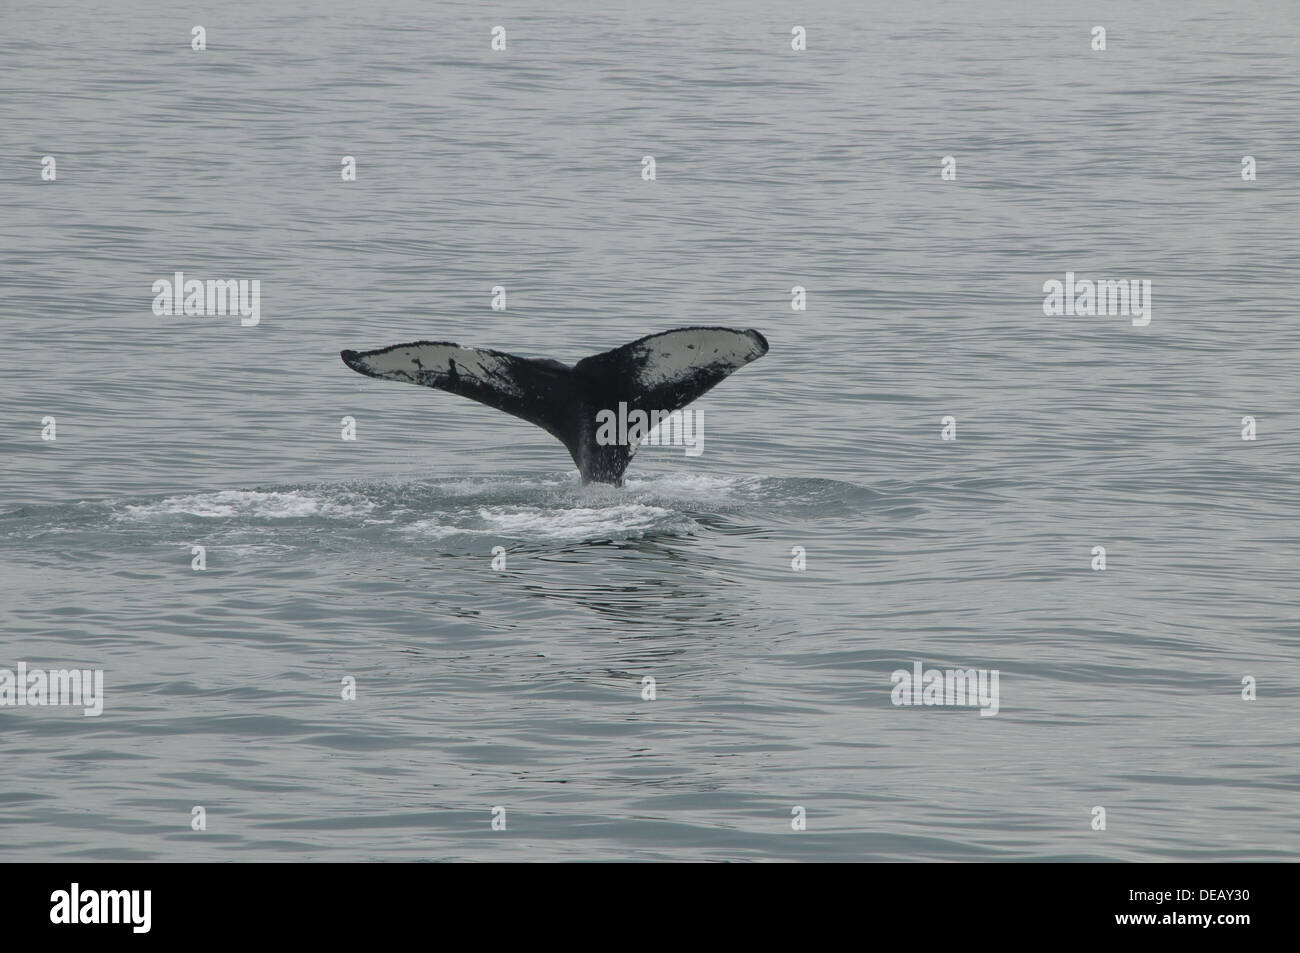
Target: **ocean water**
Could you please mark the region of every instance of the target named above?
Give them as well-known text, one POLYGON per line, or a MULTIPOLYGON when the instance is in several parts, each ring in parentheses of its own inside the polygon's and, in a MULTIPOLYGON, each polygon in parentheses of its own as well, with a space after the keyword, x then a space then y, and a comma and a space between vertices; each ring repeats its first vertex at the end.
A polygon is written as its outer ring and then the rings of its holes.
POLYGON ((1296 860, 1300 826, 1298 286, 1300 8, 1280 3, 991 4, 329 4, 100 2, 0 9, 0 667, 103 669, 103 715, 66 707, 0 707, 0 858, 7 860, 1124 860, 1296 860), (704 396, 705 451, 642 447, 622 489, 581 486, 560 444, 529 424, 446 393, 359 377, 337 353, 423 338, 573 361, 655 331, 697 324, 759 329, 772 351, 704 396), (185 276, 260 281, 260 318, 154 315, 152 283, 185 276), (998 671, 999 709, 892 704, 892 673, 915 666, 998 671), (1044 285, 1076 277, 1151 281, 1150 319, 1044 314, 1044 285))

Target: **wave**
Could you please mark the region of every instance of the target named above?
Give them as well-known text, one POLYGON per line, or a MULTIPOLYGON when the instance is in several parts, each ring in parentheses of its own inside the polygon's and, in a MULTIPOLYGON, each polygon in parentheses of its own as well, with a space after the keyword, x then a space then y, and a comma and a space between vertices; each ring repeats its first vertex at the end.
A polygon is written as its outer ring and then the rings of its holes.
POLYGON ((766 519, 862 510, 878 504, 884 494, 852 483, 825 479, 791 479, 754 476, 671 475, 630 478, 624 488, 581 484, 573 473, 444 478, 414 481, 378 481, 245 488, 131 499, 85 500, 72 504, 22 507, 0 515, 0 542, 56 533, 118 531, 143 540, 167 535, 292 546, 333 538, 382 540, 421 544, 464 537, 480 543, 485 537, 542 544, 690 535, 705 526, 761 513, 766 519))

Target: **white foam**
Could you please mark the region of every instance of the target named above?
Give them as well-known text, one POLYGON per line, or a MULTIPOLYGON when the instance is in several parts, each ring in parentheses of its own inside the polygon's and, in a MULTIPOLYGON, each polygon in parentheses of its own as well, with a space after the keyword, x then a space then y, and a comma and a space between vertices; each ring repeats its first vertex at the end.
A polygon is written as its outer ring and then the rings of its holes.
POLYGON ((632 492, 653 494, 657 496, 714 499, 720 495, 729 496, 735 490, 747 484, 753 484, 758 478, 743 478, 723 477, 701 474, 672 474, 668 475, 625 479, 625 489, 632 492))
POLYGON ((599 538, 618 538, 636 535, 676 523, 686 523, 686 519, 666 509, 639 503, 622 503, 605 507, 543 507, 520 505, 480 507, 474 512, 421 520, 403 528, 403 532, 436 540, 456 535, 467 535, 552 540, 571 540, 599 538))
POLYGON ((614 506, 595 508, 540 509, 533 507, 498 507, 482 508, 478 511, 479 517, 501 534, 558 539, 576 539, 628 534, 653 528, 671 515, 667 509, 636 503, 628 503, 614 506))
POLYGON ((437 519, 425 519, 401 528, 402 532, 414 535, 418 535, 435 540, 466 533, 475 534, 477 530, 462 528, 445 524, 437 519))
POLYGON ((117 518, 145 519, 162 516, 183 515, 207 518, 246 517, 275 519, 312 517, 345 518, 363 515, 374 508, 374 504, 363 500, 344 502, 299 491, 274 492, 227 490, 214 493, 196 494, 171 497, 153 503, 125 506, 117 518))
POLYGON ((475 477, 456 480, 439 481, 434 486, 440 495, 453 497, 458 496, 477 496, 494 493, 499 491, 514 492, 531 489, 550 490, 578 485, 576 473, 556 477, 499 479, 491 477, 475 477))

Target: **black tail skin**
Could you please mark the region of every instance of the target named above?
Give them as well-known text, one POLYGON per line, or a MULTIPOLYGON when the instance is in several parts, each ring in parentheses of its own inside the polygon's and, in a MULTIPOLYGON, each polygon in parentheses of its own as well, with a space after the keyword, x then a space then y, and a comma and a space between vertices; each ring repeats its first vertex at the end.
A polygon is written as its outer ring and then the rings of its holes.
POLYGON ((555 360, 526 358, 491 350, 461 347, 453 343, 420 341, 363 352, 342 350, 342 361, 355 371, 373 377, 423 385, 464 396, 533 423, 559 439, 569 451, 584 481, 621 485, 636 444, 601 444, 597 439, 597 414, 625 403, 628 411, 670 413, 694 401, 736 370, 768 353, 768 342, 759 332, 718 327, 689 327, 649 335, 618 348, 583 359, 571 368, 555 360))

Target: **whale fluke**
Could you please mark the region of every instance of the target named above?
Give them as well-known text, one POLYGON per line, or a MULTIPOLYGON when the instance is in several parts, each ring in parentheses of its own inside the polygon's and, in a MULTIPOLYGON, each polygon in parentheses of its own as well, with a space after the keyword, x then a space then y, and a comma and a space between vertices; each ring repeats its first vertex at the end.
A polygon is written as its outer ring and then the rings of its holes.
POLYGON ((533 423, 559 439, 570 452, 585 483, 596 481, 621 486, 624 472, 636 450, 635 444, 601 444, 597 442, 597 414, 603 410, 616 411, 621 401, 631 410, 668 413, 688 405, 736 370, 768 353, 768 343, 759 332, 718 327, 689 327, 650 335, 609 351, 585 358, 571 368, 555 360, 526 358, 493 350, 463 347, 449 342, 412 342, 369 351, 342 350, 342 361, 355 371, 373 377, 423 385, 467 397, 533 423))

